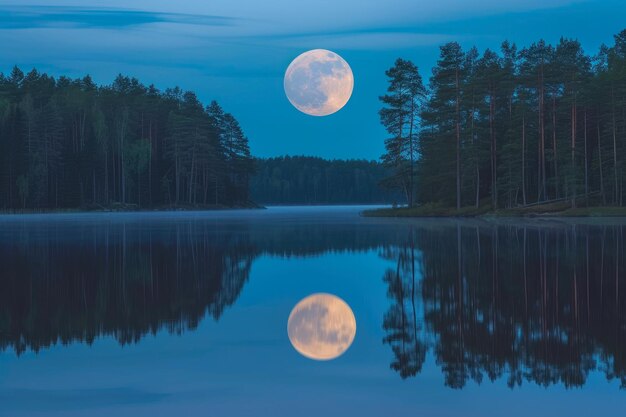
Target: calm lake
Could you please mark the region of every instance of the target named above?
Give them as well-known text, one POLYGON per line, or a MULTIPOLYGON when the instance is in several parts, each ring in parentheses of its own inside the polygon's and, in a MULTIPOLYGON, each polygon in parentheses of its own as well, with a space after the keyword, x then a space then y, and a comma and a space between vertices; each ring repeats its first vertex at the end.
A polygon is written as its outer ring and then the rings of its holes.
POLYGON ((363 207, 291 208, 248 211, 0 216, 0 416, 313 416, 581 416, 623 415, 626 402, 626 219, 528 220, 380 219, 359 217, 363 207), (286 325, 291 311, 300 300, 316 292, 337 295, 351 307, 356 321, 356 337, 347 352, 332 361, 316 361, 300 355, 291 344, 286 325))

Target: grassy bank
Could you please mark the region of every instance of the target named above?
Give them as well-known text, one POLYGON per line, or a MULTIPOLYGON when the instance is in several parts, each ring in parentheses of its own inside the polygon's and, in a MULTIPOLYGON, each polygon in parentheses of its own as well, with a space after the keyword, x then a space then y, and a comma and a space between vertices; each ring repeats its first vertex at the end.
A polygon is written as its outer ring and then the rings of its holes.
POLYGON ((478 207, 466 207, 459 209, 432 204, 427 204, 422 206, 411 208, 394 208, 370 210, 363 212, 363 215, 367 217, 485 217, 489 216, 500 217, 626 217, 626 207, 616 207, 596 206, 590 207, 580 206, 576 208, 572 208, 570 202, 560 202, 556 203, 538 205, 506 209, 492 210, 489 205, 485 205, 478 207))

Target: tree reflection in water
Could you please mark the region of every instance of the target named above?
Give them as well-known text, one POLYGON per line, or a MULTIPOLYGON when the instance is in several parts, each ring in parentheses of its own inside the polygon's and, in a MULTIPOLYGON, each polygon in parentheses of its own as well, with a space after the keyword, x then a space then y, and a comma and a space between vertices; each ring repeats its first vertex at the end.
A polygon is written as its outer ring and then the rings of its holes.
POLYGON ((100 335, 112 335, 122 344, 136 342, 147 333, 156 333, 162 326, 175 333, 195 327, 207 311, 216 319, 220 316, 224 308, 234 303, 248 277, 255 251, 249 243, 233 234, 202 233, 188 225, 180 224, 166 232, 154 233, 149 230, 127 229, 126 225, 109 225, 101 227, 81 229, 69 239, 63 235, 39 236, 26 229, 23 234, 12 233, 13 241, 4 241, 0 248, 0 331, 0 348, 12 347, 19 355, 26 349, 37 351, 57 342, 66 343, 77 340, 91 343, 100 335))
POLYGON ((65 344, 75 341, 91 343, 99 336, 112 335, 122 344, 137 342, 144 336, 164 328, 173 333, 194 329, 208 312, 216 321, 225 309, 235 302, 248 279, 253 261, 260 255, 267 253, 284 257, 314 255, 327 252, 364 251, 379 247, 384 242, 396 241, 394 228, 358 225, 353 219, 347 223, 333 221, 330 226, 308 221, 285 223, 282 218, 250 222, 244 217, 188 217, 165 214, 163 218, 127 219, 122 215, 110 219, 96 216, 96 221, 41 221, 21 222, 18 217, 0 225, 0 351, 10 348, 20 354, 29 348, 35 352, 59 342, 65 344))
POLYGON ((143 336, 164 328, 176 334, 195 327, 207 313, 216 320, 237 299, 247 281, 254 260, 263 253, 283 257, 376 250, 394 265, 384 274, 390 305, 382 318, 384 334, 383 343, 390 346, 393 357, 391 366, 403 379, 419 375, 430 351, 444 374, 447 387, 462 388, 470 381, 505 379, 511 388, 527 380, 542 385, 562 384, 568 387, 583 386, 592 370, 602 372, 609 379, 618 379, 626 389, 626 347, 625 270, 624 227, 618 224, 595 225, 576 222, 437 220, 394 221, 384 220, 281 221, 213 220, 119 221, 73 224, 8 222, 0 230, 0 350, 38 351, 56 343, 93 342, 98 336, 111 335, 122 344, 138 342, 143 336))
POLYGON ((383 257, 395 260, 396 266, 384 275, 392 304, 384 320, 385 342, 391 345, 395 358, 391 365, 404 378, 416 375, 425 361, 427 346, 431 349, 449 387, 462 388, 471 380, 480 383, 485 376, 491 380, 505 378, 509 387, 520 386, 524 380, 546 386, 561 383, 568 387, 582 386, 591 371, 600 370, 609 380, 618 378, 626 389, 626 312, 622 305, 624 294, 624 230, 622 226, 603 226, 564 224, 499 224, 459 222, 445 226, 412 228, 404 245, 390 247, 382 252, 383 257))

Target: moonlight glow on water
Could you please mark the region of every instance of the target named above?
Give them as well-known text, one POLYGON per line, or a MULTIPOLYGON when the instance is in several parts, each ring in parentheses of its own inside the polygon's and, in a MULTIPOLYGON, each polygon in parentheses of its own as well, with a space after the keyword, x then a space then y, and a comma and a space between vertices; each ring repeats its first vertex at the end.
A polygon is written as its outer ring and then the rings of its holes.
POLYGON ((335 113, 345 106, 351 97, 354 85, 354 78, 351 68, 345 60, 335 53, 327 50, 315 49, 304 53, 294 59, 287 69, 284 80, 284 87, 287 97, 294 107, 306 114, 314 116, 325 116, 335 113))

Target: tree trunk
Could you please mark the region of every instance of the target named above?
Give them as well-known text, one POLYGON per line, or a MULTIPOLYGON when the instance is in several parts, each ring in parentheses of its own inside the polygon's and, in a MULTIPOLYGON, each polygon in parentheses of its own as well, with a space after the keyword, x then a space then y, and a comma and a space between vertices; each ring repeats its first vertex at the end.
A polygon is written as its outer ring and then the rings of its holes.
POLYGON ((538 113, 539 121, 539 134, 540 138, 538 148, 539 157, 538 172, 538 196, 537 200, 541 202, 541 197, 545 198, 545 126, 544 113, 545 115, 544 104, 544 79, 543 56, 542 58, 539 75, 539 109, 538 113))
POLYGON ((180 173, 179 162, 179 158, 176 154, 175 159, 175 184, 176 188, 175 193, 175 204, 178 205, 180 196, 180 173))
POLYGON ((480 203, 480 170, 478 164, 476 167, 476 189, 475 206, 478 210, 480 203))
POLYGON ((461 207, 461 190, 460 157, 460 93, 460 89, 459 70, 457 68, 456 73, 456 139, 456 207, 459 211, 461 207))
POLYGON ((572 169, 571 178, 572 197, 571 204, 572 208, 576 208, 576 171, 575 160, 576 138, 577 112, 576 98, 574 98, 574 102, 571 109, 571 171, 572 169))
POLYGON ((137 188, 138 206, 141 207, 141 186, 140 179, 141 173, 139 169, 137 169, 137 188))
POLYGON ((492 183, 491 187, 492 201, 492 205, 493 209, 497 209, 497 202, 498 198, 497 191, 497 146, 494 123, 495 123, 495 93, 492 86, 491 88, 490 95, 490 109, 489 120, 490 128, 491 150, 491 175, 492 183))
POLYGON ((553 117, 553 156, 554 160, 553 164, 554 166, 555 188, 555 195, 558 200, 559 194, 559 187, 558 164, 557 152, 556 129, 556 97, 553 96, 553 107, 552 111, 553 117))
POLYGON ((474 115, 476 110, 475 107, 475 98, 472 94, 472 102, 471 131, 472 143, 474 144, 476 173, 476 187, 475 206, 478 210, 480 203, 480 161, 479 154, 476 142, 477 142, 475 135, 475 119, 474 115))
POLYGON ((601 141, 600 124, 599 111, 598 109, 597 133, 599 164, 600 184, 600 188, 603 204, 606 205, 606 196, 604 187, 603 170, 602 156, 601 141))
POLYGON ((414 161, 413 138, 413 133, 415 113, 415 98, 412 98, 411 105, 410 125, 409 129, 409 133, 408 140, 409 138, 410 158, 410 178, 409 182, 410 186, 410 190, 409 195, 410 195, 409 202, 409 207, 413 207, 414 201, 413 202, 414 192, 414 161))
POLYGON ((613 151, 614 173, 614 192, 615 194, 614 199, 614 203, 618 203, 618 184, 617 163, 617 159, 616 136, 617 138, 616 129, 616 123, 615 108, 613 105, 612 120, 613 146, 613 151))
POLYGON ((216 172, 215 177, 215 204, 217 207, 218 203, 218 176, 216 172))
POLYGON ((589 162, 587 158, 587 107, 585 107, 585 203, 588 207, 589 205, 589 168, 588 166, 589 162))
POLYGON ((108 185, 108 154, 106 150, 104 153, 104 200, 105 204, 109 204, 108 185))
POLYGON ((148 138, 150 146, 150 154, 148 162, 148 186, 149 190, 148 196, 149 200, 149 204, 151 207, 153 203, 152 198, 152 169, 153 149, 152 126, 152 118, 149 123, 149 138, 148 138))
POLYGON ((194 173, 195 167, 195 143, 192 149, 192 154, 190 171, 189 180, 189 191, 188 200, 189 204, 192 204, 193 190, 194 173))
POLYGON ((525 157, 525 153, 526 131, 525 118, 525 114, 523 114, 522 119, 522 148, 521 152, 522 154, 522 186, 523 204, 525 207, 527 203, 526 186, 526 175, 525 170, 526 166, 525 157))

